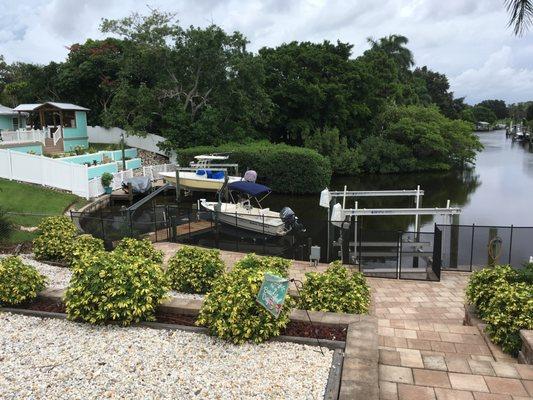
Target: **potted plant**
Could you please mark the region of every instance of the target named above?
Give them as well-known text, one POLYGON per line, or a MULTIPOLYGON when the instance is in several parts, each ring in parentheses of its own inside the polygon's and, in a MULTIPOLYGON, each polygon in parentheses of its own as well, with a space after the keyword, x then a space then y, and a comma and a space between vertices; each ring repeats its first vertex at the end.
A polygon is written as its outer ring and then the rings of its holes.
POLYGON ((112 189, 110 186, 111 183, 113 179, 113 175, 111 173, 107 172, 106 172, 102 174, 101 178, 101 182, 104 187, 105 192, 106 194, 110 194, 112 193, 112 189))

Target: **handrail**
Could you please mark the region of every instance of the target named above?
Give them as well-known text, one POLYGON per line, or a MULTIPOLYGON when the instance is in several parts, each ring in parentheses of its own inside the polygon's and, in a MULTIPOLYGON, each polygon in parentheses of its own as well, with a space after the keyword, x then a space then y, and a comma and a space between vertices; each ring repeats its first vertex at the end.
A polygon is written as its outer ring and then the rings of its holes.
POLYGON ((59 141, 62 137, 62 126, 59 126, 53 134, 54 144, 55 147, 59 141))

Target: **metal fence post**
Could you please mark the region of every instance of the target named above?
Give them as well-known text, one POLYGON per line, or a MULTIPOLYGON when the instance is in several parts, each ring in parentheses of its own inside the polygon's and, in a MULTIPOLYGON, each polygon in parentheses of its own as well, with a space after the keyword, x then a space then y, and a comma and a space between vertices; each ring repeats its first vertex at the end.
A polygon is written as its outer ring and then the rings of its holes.
POLYGON ((469 268, 470 272, 472 271, 473 257, 474 243, 475 229, 475 225, 473 222, 472 227, 471 243, 470 256, 470 264, 469 268))
POLYGON ((510 236, 509 253, 508 264, 511 265, 511 258, 512 250, 513 234, 513 230, 514 226, 512 225, 511 224, 510 232, 510 236))
POLYGON ((398 231, 397 244, 397 264, 396 279, 401 279, 401 264, 402 248, 401 250, 402 244, 402 235, 403 235, 402 231, 398 231))

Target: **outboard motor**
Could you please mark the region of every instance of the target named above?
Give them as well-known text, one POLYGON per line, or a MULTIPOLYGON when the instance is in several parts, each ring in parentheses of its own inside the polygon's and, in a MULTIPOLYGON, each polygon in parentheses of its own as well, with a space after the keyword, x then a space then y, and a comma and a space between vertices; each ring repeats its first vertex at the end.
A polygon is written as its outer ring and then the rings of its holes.
POLYGON ((283 207, 280 212, 280 217, 282 221, 283 221, 285 225, 285 229, 288 231, 294 231, 298 233, 302 233, 306 231, 303 225, 298 222, 298 218, 292 209, 288 207, 283 207))

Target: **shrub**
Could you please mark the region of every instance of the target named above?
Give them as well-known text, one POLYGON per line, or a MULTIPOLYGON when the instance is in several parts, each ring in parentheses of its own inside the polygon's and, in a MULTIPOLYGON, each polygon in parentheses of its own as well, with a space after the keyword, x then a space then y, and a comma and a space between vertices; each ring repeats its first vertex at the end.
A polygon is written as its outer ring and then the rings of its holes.
POLYGON ((517 275, 515 281, 518 282, 522 282, 527 283, 531 285, 533 285, 533 263, 526 263, 522 269, 515 270, 517 275))
POLYGON ((487 323, 486 331, 494 342, 501 345, 503 350, 516 356, 521 347, 521 341, 519 333, 520 329, 533 329, 533 286, 526 283, 503 283, 498 281, 494 288, 493 295, 485 311, 485 315, 484 319, 487 323))
POLYGON ((279 257, 261 257, 254 254, 250 253, 233 265, 233 269, 238 269, 252 271, 270 271, 277 275, 287 277, 291 264, 290 260, 279 257))
POLYGON ((14 230, 14 227, 12 223, 9 219, 5 210, 0 207, 0 242, 8 241, 14 230))
POLYGON ((75 238, 73 244, 73 248, 71 253, 68 259, 70 265, 72 266, 83 257, 91 256, 99 253, 105 251, 103 240, 96 238, 89 234, 82 234, 75 238))
POLYGON ((225 272, 225 264, 221 259, 219 250, 213 250, 197 248, 189 246, 185 246, 177 251, 175 255, 171 257, 168 263, 167 275, 170 281, 171 287, 176 290, 188 293, 205 293, 210 290, 214 280, 225 272))
POLYGON ((361 314, 362 313, 367 313, 370 299, 370 291, 365 278, 361 273, 357 272, 350 273, 342 264, 340 261, 334 261, 324 273, 318 273, 312 272, 306 274, 306 280, 300 292, 300 296, 298 308, 316 311, 323 311, 361 314))
POLYGON ((466 290, 467 300, 476 307, 477 312, 481 318, 484 318, 490 302, 498 286, 516 279, 516 272, 508 265, 503 266, 496 266, 493 268, 486 268, 471 274, 466 290))
POLYGON ((77 229, 73 222, 66 216, 45 217, 41 222, 38 229, 39 235, 33 242, 33 250, 37 259, 53 261, 64 261, 69 259, 73 248, 73 242, 77 229))
MULTIPOLYGON (((252 270, 244 268, 237 268, 217 279, 205 299, 198 318, 196 324, 207 326, 211 334, 239 345, 247 341, 260 343, 274 336, 278 336, 288 323, 291 304, 291 300, 288 296, 278 319, 273 316, 255 300, 261 286, 266 270, 252 270)), ((277 271, 269 271, 275 274, 277 271)))
POLYGON ((109 187, 113 179, 113 175, 112 174, 108 172, 104 172, 101 177, 101 180, 102 186, 107 187, 109 187))
POLYGON ((19 257, 11 256, 0 260, 0 304, 5 305, 15 305, 27 301, 32 300, 36 297, 38 292, 45 288, 46 278, 42 275, 34 268, 28 265, 23 264, 22 260, 19 257))
POLYGON ((329 160, 314 150, 282 144, 273 144, 266 142, 257 142, 244 145, 233 143, 218 147, 206 146, 189 148, 181 150, 177 149, 179 165, 187 165, 194 160, 194 155, 218 152, 231 152, 230 160, 239 164, 240 168, 256 169, 260 181, 266 183, 275 191, 281 193, 317 193, 324 189, 330 182, 332 172, 329 160))
POLYGON ((129 256, 138 256, 158 264, 161 264, 163 260, 163 252, 155 249, 152 243, 147 239, 140 240, 132 238, 123 238, 118 244, 114 251, 118 253, 122 253, 129 256))
POLYGON ((125 252, 101 252, 89 257, 83 257, 76 263, 65 298, 67 315, 70 320, 77 320, 97 324, 116 321, 125 326, 143 320, 153 320, 156 307, 162 300, 169 287, 162 267, 150 259, 137 255, 130 255, 125 252))

